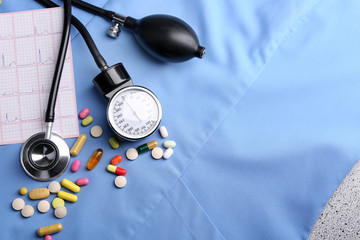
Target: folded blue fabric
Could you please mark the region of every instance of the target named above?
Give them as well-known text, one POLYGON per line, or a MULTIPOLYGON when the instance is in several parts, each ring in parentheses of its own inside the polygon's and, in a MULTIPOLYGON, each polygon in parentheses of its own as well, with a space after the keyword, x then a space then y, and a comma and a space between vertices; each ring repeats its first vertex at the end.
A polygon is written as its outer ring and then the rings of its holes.
MULTIPOLYGON (((24 186, 29 189, 48 186, 30 179, 22 170, 19 161, 20 144, 0 146, 1 158, 0 164, 1 190, 0 239, 38 239, 35 234, 38 227, 61 222, 64 227, 63 231, 53 236, 54 239, 296 239, 306 239, 322 209, 341 181, 359 158, 360 123, 359 66, 360 46, 360 29, 356 27, 360 3, 354 0, 344 2, 338 0, 320 1, 237 1, 233 0, 224 2, 177 0, 170 3, 163 0, 143 1, 99 1, 90 2, 135 18, 161 13, 177 16, 191 25, 197 33, 201 44, 207 48, 204 58, 177 64, 162 63, 148 55, 136 42, 130 32, 124 31, 117 40, 108 38, 105 33, 110 23, 103 19, 74 8, 74 13, 87 27, 109 65, 122 62, 136 84, 150 88, 159 98, 163 108, 163 122, 169 132, 169 138, 178 143, 170 160, 153 160, 149 154, 144 154, 134 161, 125 160, 126 150, 154 139, 164 142, 157 132, 148 139, 133 143, 121 143, 120 150, 112 150, 107 141, 113 134, 107 126, 105 112, 107 102, 95 88, 91 81, 99 72, 82 38, 75 31, 71 34, 78 110, 89 107, 95 123, 103 127, 104 135, 99 139, 90 138, 78 157, 83 166, 76 174, 68 170, 58 179, 67 178, 73 181, 81 177, 89 177, 90 185, 80 188, 78 203, 65 203, 69 214, 63 219, 56 219, 51 213, 43 214, 37 212, 29 219, 24 219, 11 209, 11 201, 18 196, 18 189, 24 186), (123 155, 124 159, 119 165, 127 170, 128 186, 117 190, 113 184, 114 176, 105 170, 111 158, 118 154, 123 155), (104 149, 104 157, 93 171, 87 171, 84 166, 94 150, 100 147, 104 149)), ((15 2, 3 0, 0 12, 14 11, 39 8, 37 2, 21 0, 15 2)), ((25 197, 25 202, 36 207, 37 203, 25 197)), ((80 127, 80 133, 89 134, 89 128, 80 127)), ((67 139, 70 147, 76 139, 67 139)))

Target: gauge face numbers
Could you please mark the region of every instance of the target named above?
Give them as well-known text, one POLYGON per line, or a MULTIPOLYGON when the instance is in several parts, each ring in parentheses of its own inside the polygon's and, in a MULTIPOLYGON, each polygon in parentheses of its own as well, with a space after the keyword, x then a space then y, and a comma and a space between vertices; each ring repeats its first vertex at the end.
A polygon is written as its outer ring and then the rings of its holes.
POLYGON ((158 100, 154 94, 145 88, 137 86, 131 86, 121 90, 116 94, 114 96, 109 105, 108 113, 109 121, 113 128, 120 136, 130 140, 140 139, 149 136, 158 126, 161 119, 161 107, 158 100))

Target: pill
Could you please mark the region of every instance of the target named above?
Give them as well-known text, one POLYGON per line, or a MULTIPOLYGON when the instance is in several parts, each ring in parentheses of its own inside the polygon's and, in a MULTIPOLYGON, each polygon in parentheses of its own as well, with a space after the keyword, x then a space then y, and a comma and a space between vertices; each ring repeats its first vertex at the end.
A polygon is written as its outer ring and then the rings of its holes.
POLYGON ((128 149, 126 153, 126 157, 130 160, 134 160, 138 157, 138 153, 136 149, 135 148, 132 148, 128 149))
POLYGON ((57 193, 61 190, 61 186, 59 182, 55 181, 52 181, 48 186, 48 188, 51 194, 52 193, 57 193))
POLYGON ((102 128, 100 126, 96 125, 97 126, 93 126, 91 129, 90 133, 92 137, 97 138, 101 136, 103 132, 102 128))
POLYGON ((163 149, 159 147, 155 147, 152 151, 151 154, 154 159, 159 159, 163 157, 163 149))
POLYGON ((81 163, 79 160, 74 160, 73 164, 72 162, 71 171, 73 172, 77 172, 79 170, 81 163))
POLYGON ((52 239, 51 235, 46 235, 44 239, 45 240, 52 240, 52 239))
POLYGON ((61 198, 54 198, 52 202, 52 207, 55 209, 60 206, 64 206, 65 204, 64 200, 61 198))
POLYGON ((169 148, 165 150, 163 156, 164 159, 169 159, 173 154, 173 149, 171 148, 169 148))
POLYGON ((22 188, 21 187, 19 191, 20 195, 25 195, 27 192, 27 188, 23 187, 22 188))
POLYGON ((77 139, 70 151, 71 156, 77 156, 81 150, 85 143, 87 139, 87 136, 85 134, 81 134, 77 139))
POLYGON ((168 132, 165 126, 161 126, 159 129, 160 134, 162 138, 167 138, 168 136, 168 132))
POLYGON ((58 197, 63 199, 64 200, 71 202, 76 202, 78 199, 76 195, 62 191, 59 191, 57 195, 58 195, 58 197))
POLYGON ((114 182, 116 187, 121 188, 125 187, 127 183, 127 179, 123 176, 119 176, 117 177, 116 177, 114 182))
POLYGON ((107 166, 107 171, 114 173, 118 175, 126 175, 126 170, 124 169, 110 164, 110 165, 107 166))
POLYGON ((120 155, 116 155, 116 156, 112 158, 111 163, 113 165, 117 165, 120 161, 121 163, 122 157, 121 155, 120 155))
POLYGON ((65 206, 59 206, 55 209, 54 214, 57 218, 62 218, 66 216, 67 214, 67 210, 65 206))
POLYGON ((95 168, 95 167, 99 162, 103 154, 103 150, 100 148, 98 149, 94 152, 92 156, 89 160, 87 164, 87 169, 91 170, 95 168))
POLYGON ((76 182, 77 185, 80 186, 84 186, 88 184, 89 183, 89 179, 87 178, 79 178, 76 182))
POLYGON ((36 188, 38 189, 34 189, 29 192, 29 198, 35 200, 41 199, 45 199, 45 198, 49 197, 50 193, 49 189, 47 188, 36 188))
POLYGON ((79 114, 80 119, 83 119, 87 117, 90 112, 91 111, 87 108, 84 108, 79 114))
POLYGON ((37 232, 38 236, 42 237, 43 236, 50 234, 56 233, 62 230, 63 228, 63 227, 60 223, 56 223, 58 224, 55 224, 39 228, 37 232))
POLYGON ((87 126, 91 124, 93 121, 93 117, 91 116, 87 116, 87 117, 83 119, 81 123, 82 123, 83 126, 87 126))
POLYGON ((176 146, 176 142, 171 140, 168 140, 164 142, 163 145, 164 148, 174 148, 176 146))
POLYGON ((39 211, 39 212, 43 213, 47 212, 50 208, 50 203, 48 201, 44 200, 43 200, 39 202, 37 206, 37 207, 39 211))
POLYGON ((137 150, 139 154, 140 153, 146 152, 153 149, 158 146, 158 142, 155 140, 150 142, 149 142, 139 146, 138 148, 137 146, 137 150))
POLYGON ((61 182, 61 185, 66 188, 70 190, 75 193, 78 193, 80 191, 80 187, 74 183, 67 179, 63 179, 61 182))
POLYGON ((23 207, 21 211, 22 216, 26 218, 30 217, 34 215, 34 209, 31 205, 27 205, 23 207))
POLYGON ((52 240, 52 239, 51 235, 46 235, 44 239, 45 240, 52 240))
POLYGON ((17 198, 13 200, 12 204, 12 208, 17 211, 18 211, 24 208, 25 204, 24 200, 21 198, 17 198))
POLYGON ((112 148, 115 149, 119 148, 119 144, 117 140, 116 139, 112 137, 112 138, 109 139, 109 143, 112 148))

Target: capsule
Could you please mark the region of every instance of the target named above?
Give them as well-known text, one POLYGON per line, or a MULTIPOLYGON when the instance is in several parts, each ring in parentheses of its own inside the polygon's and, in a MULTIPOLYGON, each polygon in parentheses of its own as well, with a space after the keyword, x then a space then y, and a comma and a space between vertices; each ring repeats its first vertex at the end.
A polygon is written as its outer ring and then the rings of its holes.
POLYGON ((81 123, 82 123, 83 126, 87 126, 91 124, 93 121, 93 117, 91 116, 87 116, 87 117, 83 119, 81 123))
POLYGON ((112 158, 111 163, 113 165, 117 165, 120 161, 121 163, 122 157, 121 155, 120 155, 116 155, 116 156, 112 158))
POLYGON ((110 164, 110 165, 107 166, 107 171, 114 173, 118 175, 126 175, 126 170, 124 169, 110 164))
POLYGON ((119 144, 117 140, 116 139, 112 137, 112 138, 109 139, 109 143, 112 148, 115 149, 119 148, 119 144))
POLYGON ((163 143, 163 147, 167 149, 170 148, 175 148, 176 144, 176 142, 172 140, 168 140, 163 143))
POLYGON ((91 111, 87 108, 85 108, 79 113, 79 117, 82 119, 86 118, 90 112, 91 111))
POLYGON ((95 167, 99 162, 103 154, 103 150, 100 148, 98 149, 97 149, 89 160, 87 164, 87 169, 91 170, 95 168, 95 167))
POLYGON ((50 193, 49 189, 47 188, 36 188, 38 189, 34 189, 29 192, 29 198, 33 200, 45 199, 45 198, 49 197, 50 193))
POLYGON ((140 147, 137 147, 138 154, 139 153, 143 153, 153 149, 154 148, 158 146, 158 142, 155 140, 150 142, 149 142, 139 146, 140 147))
POLYGON ((58 197, 64 200, 71 202, 76 202, 78 199, 76 195, 62 191, 59 191, 57 195, 58 195, 58 197))
POLYGON ((61 181, 61 185, 66 188, 76 193, 80 191, 80 187, 69 180, 68 179, 64 179, 61 181))
POLYGON ((89 183, 89 179, 87 178, 79 178, 76 182, 77 185, 80 186, 84 186, 88 184, 89 183))
POLYGON ((75 160, 72 165, 71 168, 72 172, 77 172, 79 170, 81 163, 79 160, 75 160))
POLYGON ((43 236, 50 234, 56 233, 61 231, 63 228, 62 224, 58 223, 56 224, 55 224, 39 228, 37 232, 38 236, 42 237, 43 236))
POLYGON ((85 134, 81 134, 78 138, 75 143, 71 149, 70 154, 73 156, 77 156, 81 150, 85 143, 87 139, 87 136, 85 134))
POLYGON ((168 132, 165 126, 161 126, 159 129, 160 134, 162 138, 167 138, 168 136, 168 132))

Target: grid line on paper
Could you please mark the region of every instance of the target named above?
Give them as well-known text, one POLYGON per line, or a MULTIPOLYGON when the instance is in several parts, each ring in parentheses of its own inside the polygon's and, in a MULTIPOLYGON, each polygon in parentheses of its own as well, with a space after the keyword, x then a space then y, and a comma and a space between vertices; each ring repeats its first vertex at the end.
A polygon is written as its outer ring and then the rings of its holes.
MULTIPOLYGON (((17 87, 17 91, 19 91, 19 78, 18 69, 16 68, 17 87)), ((23 138, 22 131, 22 124, 20 120, 20 133, 21 133, 20 137, 23 138)), ((16 46, 15 37, 14 40, 14 51, 15 53, 17 52, 16 50, 16 46)), ((18 95, 18 109, 20 109, 20 98, 18 95)), ((16 36, 15 31, 14 24, 13 25, 13 35, 16 36)), ((17 59, 16 54, 15 55, 15 62, 17 65, 17 59)), ((21 119, 21 111, 19 111, 19 119, 21 119)), ((12 22, 14 23, 14 15, 12 15, 12 22)))
MULTIPOLYGON (((46 9, 0 14, 0 129, 0 145, 23 142, 33 134, 43 131, 45 113, 58 51, 63 28, 63 8, 46 9)), ((77 113, 71 43, 68 48, 56 105, 56 113, 53 131, 65 138, 70 137, 77 137, 79 133, 77 113)))

